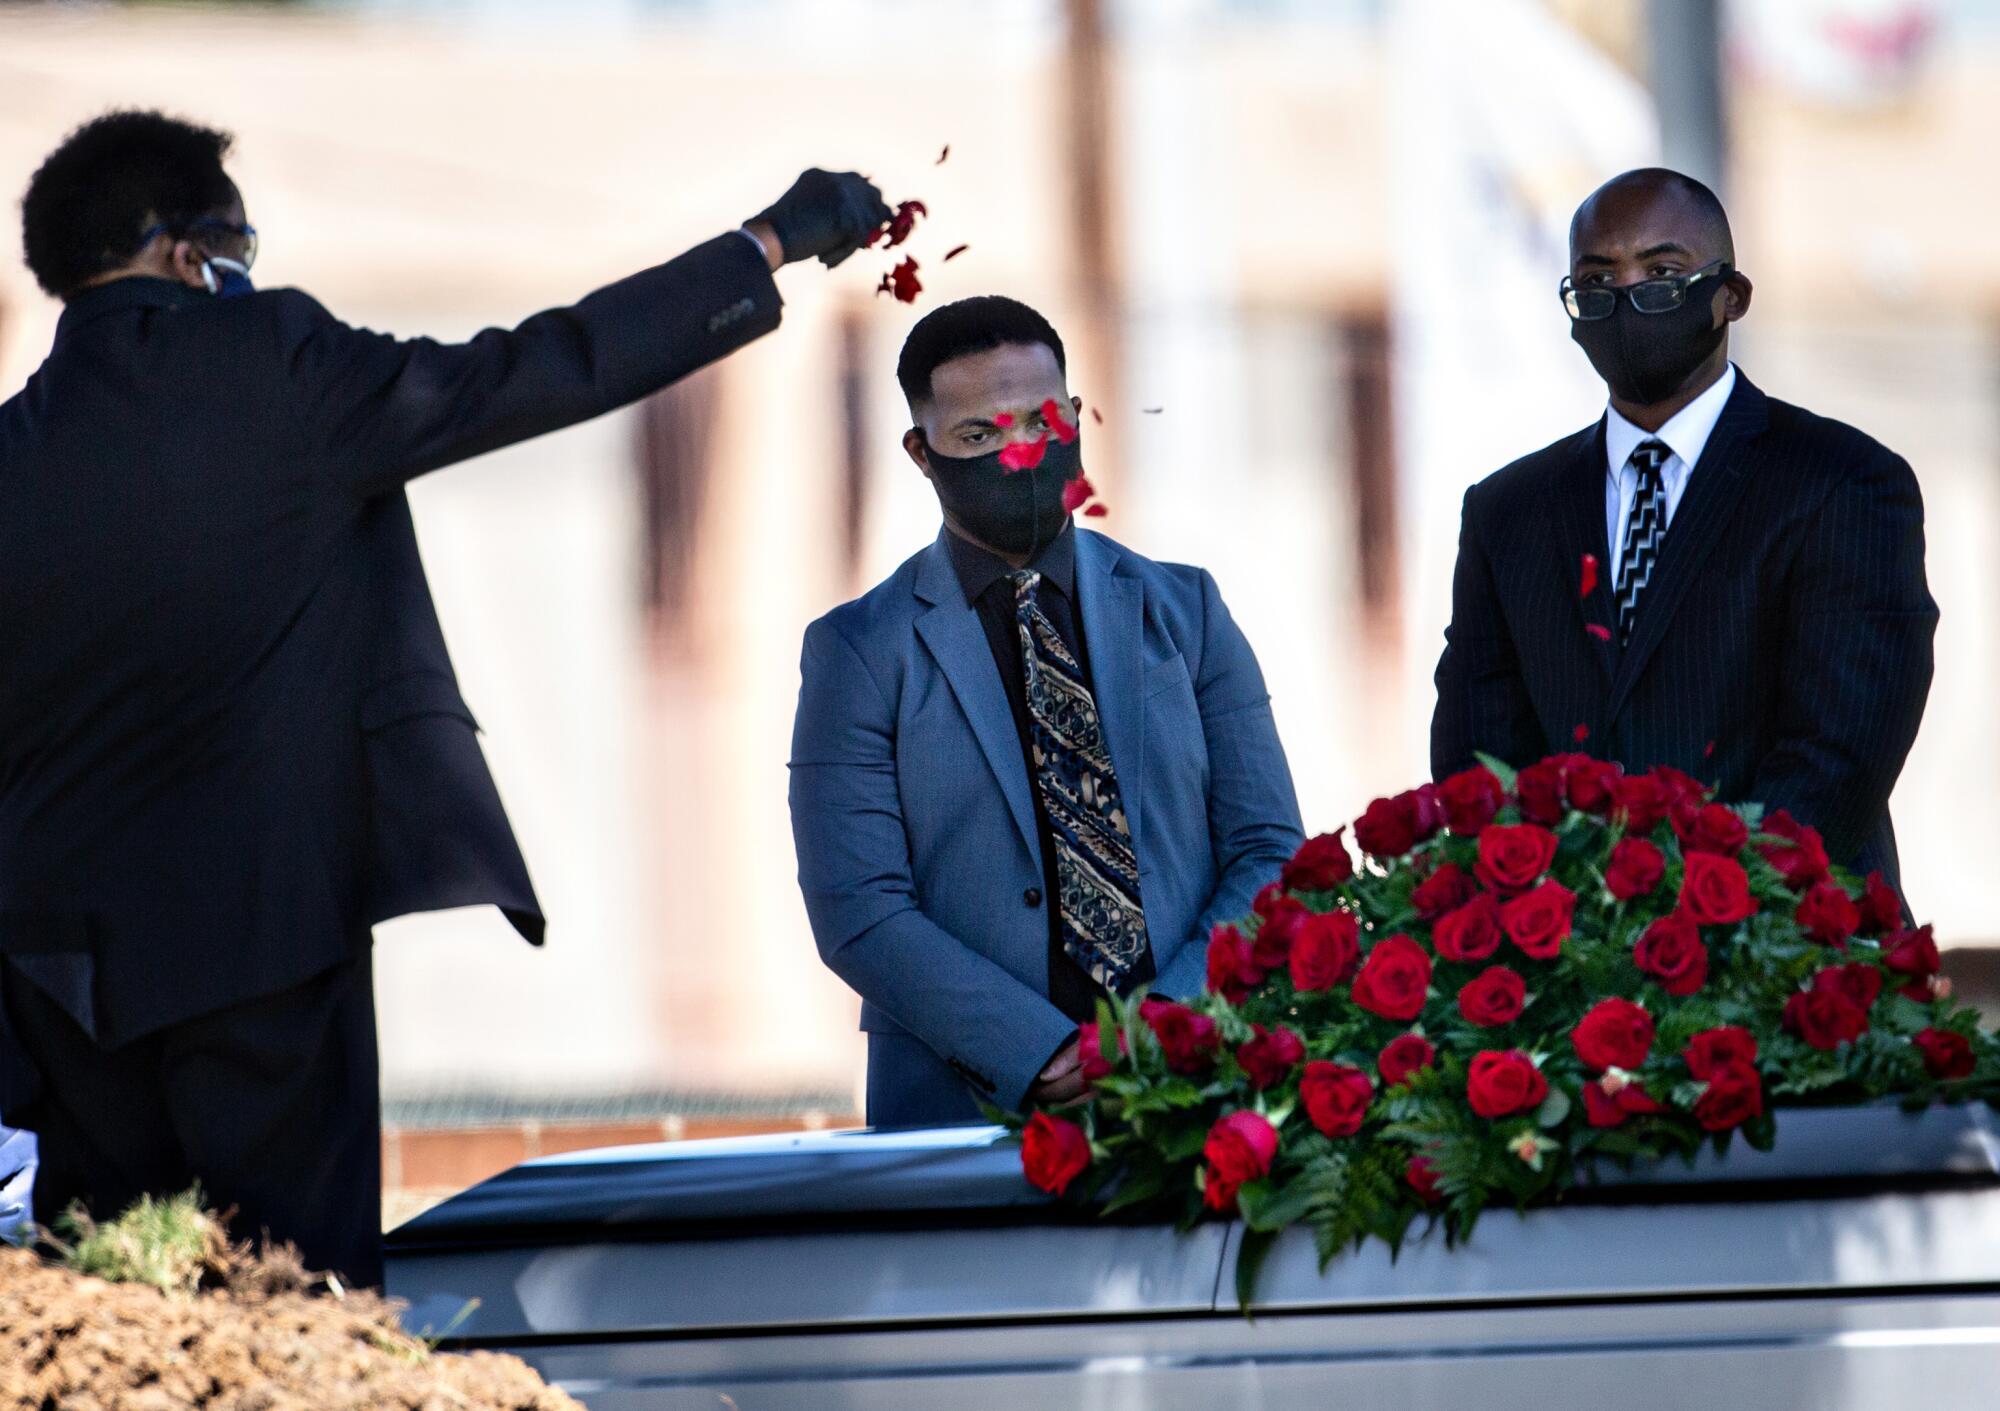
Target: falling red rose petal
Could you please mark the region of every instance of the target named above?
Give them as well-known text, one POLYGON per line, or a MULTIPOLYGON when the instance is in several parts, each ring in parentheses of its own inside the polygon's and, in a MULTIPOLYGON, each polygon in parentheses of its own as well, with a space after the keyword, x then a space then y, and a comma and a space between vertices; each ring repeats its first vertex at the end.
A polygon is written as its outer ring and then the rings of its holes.
POLYGON ((1706 745, 1703 754, 1704 759, 1711 757, 1715 751, 1716 745, 1715 741, 1711 740, 1706 745))
POLYGON ((1088 517, 1105 517, 1108 513, 1106 506, 1101 503, 1093 503, 1082 512, 1088 517))
POLYGON ((951 149, 950 144, 945 144, 935 164, 942 165, 949 156, 951 149))
POLYGON ((1074 443, 1077 439, 1078 433, 1076 426, 1064 419, 1062 405, 1050 398, 1043 403, 1041 409, 1045 423, 1058 441, 1065 445, 1074 443))
POLYGON ((969 249, 969 245, 965 244, 961 244, 948 251, 943 257, 943 261, 948 262, 960 255, 964 253, 969 249))
POLYGON ((1588 623, 1585 630, 1598 640, 1609 643, 1612 639, 1612 635, 1609 629, 1601 624, 1588 623))
POLYGON ((1587 724, 1578 724, 1573 732, 1575 740, 1580 743, 1588 739, 1590 732, 1587 724))
POLYGON ((1096 425, 1103 425, 1103 418, 1101 414, 1095 407, 1090 409, 1093 420, 1096 425))
POLYGON ((1065 513, 1074 513, 1095 495, 1096 491, 1087 476, 1080 475, 1064 485, 1062 502, 1065 513))
POLYGON ((900 302, 913 303, 923 287, 917 277, 918 264, 913 258, 906 257, 884 280, 877 292, 889 291, 900 302))
POLYGON ((1581 558, 1581 572, 1580 595, 1586 599, 1593 594, 1599 582, 1599 566, 1597 556, 1586 552, 1581 558))
POLYGON ((1154 415, 1161 414, 1165 408, 1162 407, 1142 408, 1142 414, 1154 415))
POLYGON ((915 200, 900 202, 888 223, 866 242, 866 247, 872 247, 886 235, 886 248, 892 248, 901 244, 910 237, 917 219, 928 214, 925 203, 915 200))
POLYGON ((1049 438, 1045 436, 1033 442, 1015 442, 1003 447, 998 456, 999 464, 1009 472, 1032 469, 1040 464, 1044 456, 1049 438))

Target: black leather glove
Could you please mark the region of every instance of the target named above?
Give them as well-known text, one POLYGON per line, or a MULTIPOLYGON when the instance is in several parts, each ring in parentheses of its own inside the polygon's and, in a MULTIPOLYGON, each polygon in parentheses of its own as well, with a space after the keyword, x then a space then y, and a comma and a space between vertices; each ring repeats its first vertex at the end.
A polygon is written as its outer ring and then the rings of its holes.
POLYGON ((751 220, 768 222, 779 240, 786 264, 816 256, 829 268, 838 265, 871 238, 893 215, 878 189, 864 177, 854 173, 831 173, 815 168, 806 170, 780 199, 751 220))

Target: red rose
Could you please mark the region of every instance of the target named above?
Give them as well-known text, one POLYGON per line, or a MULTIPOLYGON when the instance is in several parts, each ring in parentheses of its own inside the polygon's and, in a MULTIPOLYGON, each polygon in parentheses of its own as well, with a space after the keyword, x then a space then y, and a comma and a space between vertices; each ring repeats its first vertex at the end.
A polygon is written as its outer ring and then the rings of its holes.
POLYGON ((1262 1024, 1253 1024, 1254 1037, 1238 1047, 1237 1060, 1253 1087, 1259 1090, 1268 1089, 1284 1079, 1304 1057, 1305 1047, 1299 1035, 1284 1027, 1268 1031, 1262 1024))
POLYGON ((1696 1080, 1708 1080, 1720 1069, 1731 1066, 1754 1067, 1758 1056, 1756 1041, 1748 1031, 1738 1026, 1723 1026, 1699 1032, 1692 1037, 1682 1053, 1690 1072, 1696 1080))
POLYGON ((1488 968, 1458 991, 1458 1008, 1467 1021, 1480 1027, 1495 1027, 1509 1023, 1520 1016, 1525 1004, 1525 983, 1521 976, 1503 965, 1488 968))
POLYGON ((1267 971, 1281 968, 1286 965, 1295 937, 1312 913, 1294 897, 1283 896, 1272 903, 1267 912, 1262 914, 1251 952, 1253 961, 1267 971))
POLYGON ((1425 920, 1434 921, 1470 901, 1477 893, 1477 885, 1473 878, 1455 863, 1448 862, 1441 865, 1412 892, 1411 903, 1418 915, 1425 920))
POLYGON ((1261 919, 1267 919, 1283 904, 1289 902, 1294 905, 1298 904, 1287 896, 1281 882, 1275 881, 1268 883, 1257 892, 1252 902, 1252 912, 1261 919))
MULTIPOLYGON (((1093 1082, 1110 1075, 1115 1067, 1116 1057, 1107 1052, 1103 1033, 1096 1021, 1080 1024, 1078 1031, 1078 1042, 1082 1076, 1088 1081, 1093 1082)), ((1118 1052, 1121 1056, 1125 1051, 1125 1038, 1120 1034, 1118 1038, 1118 1052)))
POLYGON ((1656 845, 1646 839, 1628 836, 1620 840, 1614 848, 1606 871, 1606 888, 1618 900, 1630 900, 1650 894, 1661 882, 1665 868, 1665 856, 1656 845))
POLYGON ((1576 896, 1560 883, 1550 880, 1501 906, 1502 927, 1518 949, 1531 958, 1545 960, 1556 958, 1563 942, 1570 934, 1576 896))
POLYGON ((1666 815, 1671 801, 1667 790, 1657 778, 1649 775, 1620 777, 1611 786, 1614 814, 1621 822, 1626 832, 1635 835, 1649 834, 1666 815))
POLYGON ((1912 978, 1901 988, 1904 994, 1921 1002, 1930 998, 1928 980, 1941 970, 1941 958, 1930 925, 1911 930, 1898 930, 1882 938, 1883 960, 1889 971, 1912 978))
POLYGON ((1366 1071, 1347 1065, 1325 1061, 1315 1061, 1307 1064, 1300 1082, 1300 1096, 1309 1118, 1317 1130, 1330 1137, 1351 1136, 1361 1128, 1374 1093, 1373 1083, 1366 1071))
POLYGON ((1438 796, 1444 808, 1447 823, 1453 833, 1463 836, 1477 836, 1491 822, 1505 801, 1505 790, 1491 770, 1481 764, 1451 776, 1438 785, 1438 796))
POLYGON ((1814 976, 1813 985, 1814 989, 1832 989, 1865 1012, 1870 1009, 1880 993, 1883 982, 1882 973, 1873 965, 1862 961, 1823 969, 1814 976))
POLYGON ((1974 1071, 1975 1057, 1970 1043, 1965 1036, 1957 1032, 1927 1027, 1914 1036, 1912 1042, 1921 1052, 1927 1073, 1934 1079, 1948 1081, 1966 1078, 1974 1071))
POLYGON ((1611 810, 1615 801, 1614 787, 1622 772, 1617 764, 1577 753, 1557 757, 1563 764, 1566 790, 1570 807, 1602 817, 1611 810))
POLYGON ((1800 824, 1786 810, 1778 810, 1762 823, 1761 832, 1787 841, 1762 845, 1765 857, 1781 873, 1792 890, 1801 891, 1828 875, 1830 862, 1819 833, 1813 828, 1800 824))
POLYGON ((1212 931, 1207 953, 1206 989, 1233 1004, 1240 1003, 1266 978, 1266 971, 1255 962, 1252 942, 1233 925, 1220 924, 1212 931))
POLYGON ((1528 1056, 1517 1050, 1504 1051, 1484 1050, 1475 1056, 1469 1068, 1467 1094, 1469 1104, 1479 1116, 1494 1119, 1533 1109, 1541 1104, 1549 1093, 1546 1079, 1528 1056))
POLYGON ((1655 978, 1669 995, 1684 997, 1696 993, 1705 984, 1708 968, 1708 952, 1692 919, 1679 911, 1650 924, 1635 947, 1634 962, 1640 971, 1655 978))
POLYGON ((1419 1155, 1410 1158, 1406 1166, 1405 1181, 1426 1204, 1436 1204, 1444 1198, 1438 1184, 1439 1173, 1432 1159, 1419 1155))
POLYGON ((1482 884, 1497 893, 1510 896, 1531 886, 1552 864, 1557 848, 1557 838, 1549 830, 1534 824, 1487 827, 1480 835, 1475 873, 1482 884))
POLYGON ((1596 1081, 1586 1082, 1582 1090, 1589 1126, 1602 1128, 1622 1125, 1630 1116, 1656 1113, 1662 1110, 1660 1104, 1648 1096, 1637 1082, 1627 1082, 1615 1094, 1607 1093, 1596 1081))
POLYGON ((1657 765, 1648 773, 1663 786, 1670 811, 1678 808, 1689 811, 1703 807, 1713 792, 1706 785, 1685 772, 1668 765, 1657 765))
POLYGON ((1174 1002, 1149 997, 1141 1003, 1141 1017, 1152 1030, 1164 1053, 1168 1067, 1176 1073, 1195 1075, 1205 1072, 1211 1064, 1220 1039, 1213 1019, 1174 1002))
POLYGON ((1226 1213, 1235 1210, 1237 1192, 1242 1184, 1268 1174, 1280 1143, 1276 1130, 1262 1115, 1240 1110, 1220 1119, 1212 1128, 1201 1153, 1207 1166, 1203 1201, 1209 1208, 1226 1213))
POLYGON ((1869 873, 1859 908, 1859 928, 1863 934, 1880 935, 1901 929, 1903 922, 1903 907, 1898 893, 1888 885, 1879 871, 1869 873))
POLYGON ((1433 941, 1440 958, 1462 963, 1485 959, 1497 951, 1501 938, 1501 909, 1491 894, 1480 892, 1463 905, 1438 920, 1433 930, 1433 941))
POLYGON ((1423 1008, 1431 976, 1431 961, 1418 944, 1405 935, 1398 934, 1386 938, 1375 945, 1363 963, 1353 985, 1352 996, 1358 1006, 1381 1017, 1401 1021, 1414 1020, 1423 1008))
POLYGON ((1734 924, 1756 913, 1759 905, 1750 893, 1747 875, 1741 865, 1733 859, 1693 852, 1685 857, 1685 871, 1679 904, 1696 923, 1703 925, 1734 924))
POLYGON ((1763 1112, 1763 1095, 1760 1077, 1755 1069, 1747 1065, 1731 1064, 1714 1070, 1708 1079, 1706 1089, 1694 1104, 1693 1114, 1699 1124, 1707 1131, 1724 1131, 1740 1126, 1763 1112))
POLYGON ((1346 982, 1353 974, 1359 958, 1359 924, 1351 912, 1339 911, 1308 915, 1299 925, 1291 949, 1290 972, 1294 988, 1302 992, 1323 991, 1346 982))
POLYGON ((1571 1035, 1574 1048, 1586 1067, 1599 1071, 1611 1068, 1636 1069, 1643 1065, 1650 1052, 1655 1035, 1654 1020, 1642 1007, 1624 999, 1615 997, 1601 1000, 1582 1016, 1571 1035))
POLYGON ((1385 1046, 1378 1058, 1378 1069, 1386 1086, 1394 1086, 1403 1082, 1412 1074, 1430 1066, 1435 1058, 1435 1047, 1423 1036, 1415 1033, 1401 1034, 1385 1046))
POLYGON ((1786 1003, 1782 1017, 1783 1026, 1815 1048, 1832 1050, 1859 1037, 1868 1027, 1867 1012, 1834 988, 1816 988, 1794 994, 1786 1003))
POLYGON ((1354 826, 1357 845, 1370 855, 1385 859, 1400 857, 1433 835, 1443 826, 1444 814, 1435 786, 1425 786, 1387 799, 1374 800, 1354 826))
POLYGON ((1522 817, 1529 822, 1550 826, 1560 823, 1566 814, 1564 773, 1560 759, 1550 758, 1521 769, 1517 775, 1515 789, 1522 817))
POLYGON ((1343 828, 1330 833, 1319 835, 1306 841, 1282 870, 1281 881, 1284 886, 1295 891, 1310 892, 1329 891, 1350 879, 1353 874, 1352 860, 1342 839, 1343 828))
POLYGON ((1065 1192, 1074 1179, 1088 1168, 1091 1158, 1089 1142, 1082 1128, 1067 1120, 1038 1112, 1032 1116, 1024 1129, 1021 1152, 1023 1170, 1028 1181, 1039 1189, 1060 1196, 1065 1192))
POLYGON ((1703 805, 1693 805, 1673 818, 1674 828, 1685 851, 1702 852, 1733 858, 1747 843, 1750 834, 1748 826, 1740 815, 1725 805, 1712 803, 1703 805))
POLYGON ((1828 879, 1813 884, 1799 903, 1795 916, 1798 925, 1815 941, 1823 945, 1842 946, 1855 932, 1859 923, 1859 910, 1840 885, 1828 879))

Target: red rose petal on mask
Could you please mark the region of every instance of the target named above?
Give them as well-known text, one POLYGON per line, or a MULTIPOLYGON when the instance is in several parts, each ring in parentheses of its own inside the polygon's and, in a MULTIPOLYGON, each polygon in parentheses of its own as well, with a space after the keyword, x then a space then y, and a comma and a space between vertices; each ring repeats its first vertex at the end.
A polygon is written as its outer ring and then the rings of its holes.
POLYGON ((1049 438, 1045 436, 1031 442, 1014 442, 1002 448, 998 457, 999 464, 1008 471, 1031 470, 1040 464, 1044 456, 1049 438))
POLYGON ((1581 572, 1580 595, 1586 599, 1593 594, 1599 582, 1599 563, 1595 554, 1585 553, 1581 560, 1581 572))
POLYGON ((1093 503, 1082 512, 1088 517, 1104 517, 1108 512, 1107 508, 1101 503, 1093 503))
POLYGON ((1045 423, 1058 441, 1066 445, 1076 441, 1078 434, 1077 428, 1064 418, 1062 405, 1050 398, 1042 404, 1041 410, 1045 423))
POLYGON ((994 417, 994 424, 1001 429, 1012 428, 1015 420, 1011 413, 1001 412, 994 417))
POLYGON ((1065 484, 1062 499, 1063 507, 1066 513, 1073 513, 1080 508, 1095 495, 1096 491, 1087 476, 1080 475, 1065 484))
POLYGON ((1609 643, 1612 639, 1612 635, 1609 629, 1601 624, 1589 623, 1586 627, 1586 631, 1598 640, 1609 643))
POLYGON ((969 249, 969 245, 965 244, 961 244, 948 251, 943 257, 943 261, 948 262, 960 255, 964 253, 969 249))
POLYGON ((1575 727, 1573 734, 1576 741, 1580 743, 1588 739, 1590 732, 1587 724, 1580 724, 1575 727))

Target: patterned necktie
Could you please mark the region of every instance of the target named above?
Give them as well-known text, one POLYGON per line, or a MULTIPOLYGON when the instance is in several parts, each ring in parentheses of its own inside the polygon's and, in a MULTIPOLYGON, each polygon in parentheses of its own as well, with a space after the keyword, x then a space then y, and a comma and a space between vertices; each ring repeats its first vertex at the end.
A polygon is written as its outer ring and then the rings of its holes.
POLYGON ((1667 504, 1662 467, 1673 451, 1660 440, 1647 440, 1634 449, 1628 461, 1637 471, 1638 482, 1619 558, 1617 588, 1620 647, 1629 643, 1638 603, 1656 566, 1667 531, 1667 504))
POLYGON ((1148 938, 1139 891, 1137 862, 1120 793, 1095 703, 1079 664, 1037 602, 1038 571, 1012 573, 1038 790, 1050 825, 1060 894, 1057 899, 1063 946, 1072 959, 1105 988, 1116 993, 1148 953, 1148 938))

